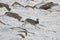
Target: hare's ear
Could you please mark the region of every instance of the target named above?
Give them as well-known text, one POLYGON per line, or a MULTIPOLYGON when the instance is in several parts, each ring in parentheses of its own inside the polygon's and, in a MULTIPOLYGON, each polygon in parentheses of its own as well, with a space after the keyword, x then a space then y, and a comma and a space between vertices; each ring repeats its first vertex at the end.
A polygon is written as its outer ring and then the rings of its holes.
POLYGON ((36 20, 39 20, 39 18, 36 18, 36 20))

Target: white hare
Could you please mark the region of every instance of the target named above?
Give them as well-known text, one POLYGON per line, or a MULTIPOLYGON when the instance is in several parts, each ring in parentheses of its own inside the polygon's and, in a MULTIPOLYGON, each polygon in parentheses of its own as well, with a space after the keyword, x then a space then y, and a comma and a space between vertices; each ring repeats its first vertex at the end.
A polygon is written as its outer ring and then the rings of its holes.
POLYGON ((23 25, 22 23, 22 27, 24 24, 25 26, 27 22, 28 23, 35 26, 36 27, 40 29, 40 28, 35 25, 39 24, 39 19, 36 19, 36 21, 32 19, 28 18, 26 19, 25 20, 23 25))

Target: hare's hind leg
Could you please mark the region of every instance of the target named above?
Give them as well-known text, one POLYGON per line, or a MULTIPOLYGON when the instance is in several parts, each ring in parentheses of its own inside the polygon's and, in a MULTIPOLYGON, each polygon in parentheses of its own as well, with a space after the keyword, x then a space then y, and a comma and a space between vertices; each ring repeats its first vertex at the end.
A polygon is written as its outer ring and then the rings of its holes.
POLYGON ((27 23, 25 22, 20 26, 24 27, 27 23))

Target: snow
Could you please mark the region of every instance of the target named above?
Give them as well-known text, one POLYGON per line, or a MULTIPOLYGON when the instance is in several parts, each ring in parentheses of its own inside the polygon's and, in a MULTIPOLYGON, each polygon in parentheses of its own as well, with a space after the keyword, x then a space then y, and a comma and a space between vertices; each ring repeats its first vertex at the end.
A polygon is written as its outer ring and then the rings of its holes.
MULTIPOLYGON (((40 29, 36 28, 35 30, 35 26, 31 25, 32 24, 27 24, 24 26, 23 27, 21 25, 25 22, 21 22, 14 18, 4 15, 6 11, 7 12, 8 11, 4 8, 0 8, 0 21, 1 21, 6 24, 7 25, 5 25, 1 23, 0 24, 0 40, 60 40, 60 7, 59 9, 60 4, 59 1, 60 3, 60 0, 37 0, 33 1, 29 0, 0 0, 0 2, 7 4, 9 4, 9 5, 11 9, 10 13, 11 12, 12 12, 16 13, 24 18, 21 19, 24 20, 27 18, 30 18, 36 20, 36 18, 39 18, 39 24, 36 26, 40 27, 40 29), (52 8, 48 10, 39 9, 33 8, 35 9, 29 8, 27 8, 16 6, 15 7, 11 6, 15 1, 25 6, 28 5, 33 6, 38 3, 44 2, 45 1, 46 2, 50 2, 51 1, 59 4, 59 5, 59 6, 52 7, 52 8), (22 28, 26 28, 24 29, 28 30, 28 32, 27 37, 24 32, 19 32, 17 31, 22 31, 22 29, 20 29, 22 28), (22 34, 26 37, 24 38, 23 38, 17 34, 22 34), (20 26, 21 28, 17 28, 15 28, 20 26), (10 29, 13 28, 15 29, 10 29), (50 13, 50 11, 51 11, 51 12, 50 13), (43 25, 43 26, 42 27, 42 25, 43 25), (29 33, 30 32, 32 33, 29 33)), ((42 5, 38 5, 38 7, 40 6, 42 5)), ((41 3, 43 4, 45 3, 41 3)))

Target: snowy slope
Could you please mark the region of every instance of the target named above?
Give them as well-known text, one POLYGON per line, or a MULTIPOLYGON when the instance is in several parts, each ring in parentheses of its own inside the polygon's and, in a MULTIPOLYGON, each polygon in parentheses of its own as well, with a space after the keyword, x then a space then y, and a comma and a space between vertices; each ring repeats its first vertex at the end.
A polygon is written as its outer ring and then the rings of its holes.
POLYGON ((11 17, 9 17, 5 15, 4 16, 5 12, 7 12, 7 10, 5 8, 0 8, 0 14, 1 16, 0 16, 0 21, 2 21, 3 23, 0 23, 0 40, 60 40, 60 9, 59 6, 55 6, 55 7, 53 7, 52 9, 49 9, 49 10, 36 9, 35 7, 33 10, 32 8, 24 8, 25 7, 15 6, 15 7, 11 6, 15 1, 25 6, 27 5, 34 6, 35 4, 40 3, 42 2, 45 1, 45 2, 49 2, 51 1, 60 4, 59 2, 60 2, 60 0, 35 0, 35 1, 31 1, 31 0, 0 0, 0 2, 5 3, 5 4, 9 4, 10 7, 11 9, 11 12, 13 12, 18 14, 24 18, 22 20, 25 20, 26 18, 30 18, 36 20, 36 18, 39 18, 39 24, 37 26, 40 27, 40 29, 37 28, 35 29, 35 26, 31 25, 31 24, 27 24, 24 26, 23 27, 21 25, 24 23, 19 21, 18 20, 11 17), (18 32, 18 31, 22 31, 22 29, 21 28, 9 29, 14 27, 21 27, 24 28, 29 31, 27 36, 25 35, 25 33, 22 32, 18 32), (16 34, 23 34, 25 36, 25 38, 23 38, 20 36, 16 34), (52 11, 51 13, 50 11, 52 11), (3 23, 5 23, 4 25, 3 23), (44 25, 43 27, 42 25, 44 25), (31 32, 30 34, 29 32, 31 32), (51 10, 49 11, 49 10, 51 10), (57 10, 59 10, 57 11, 57 10), (6 24, 6 25, 5 24, 6 24))

